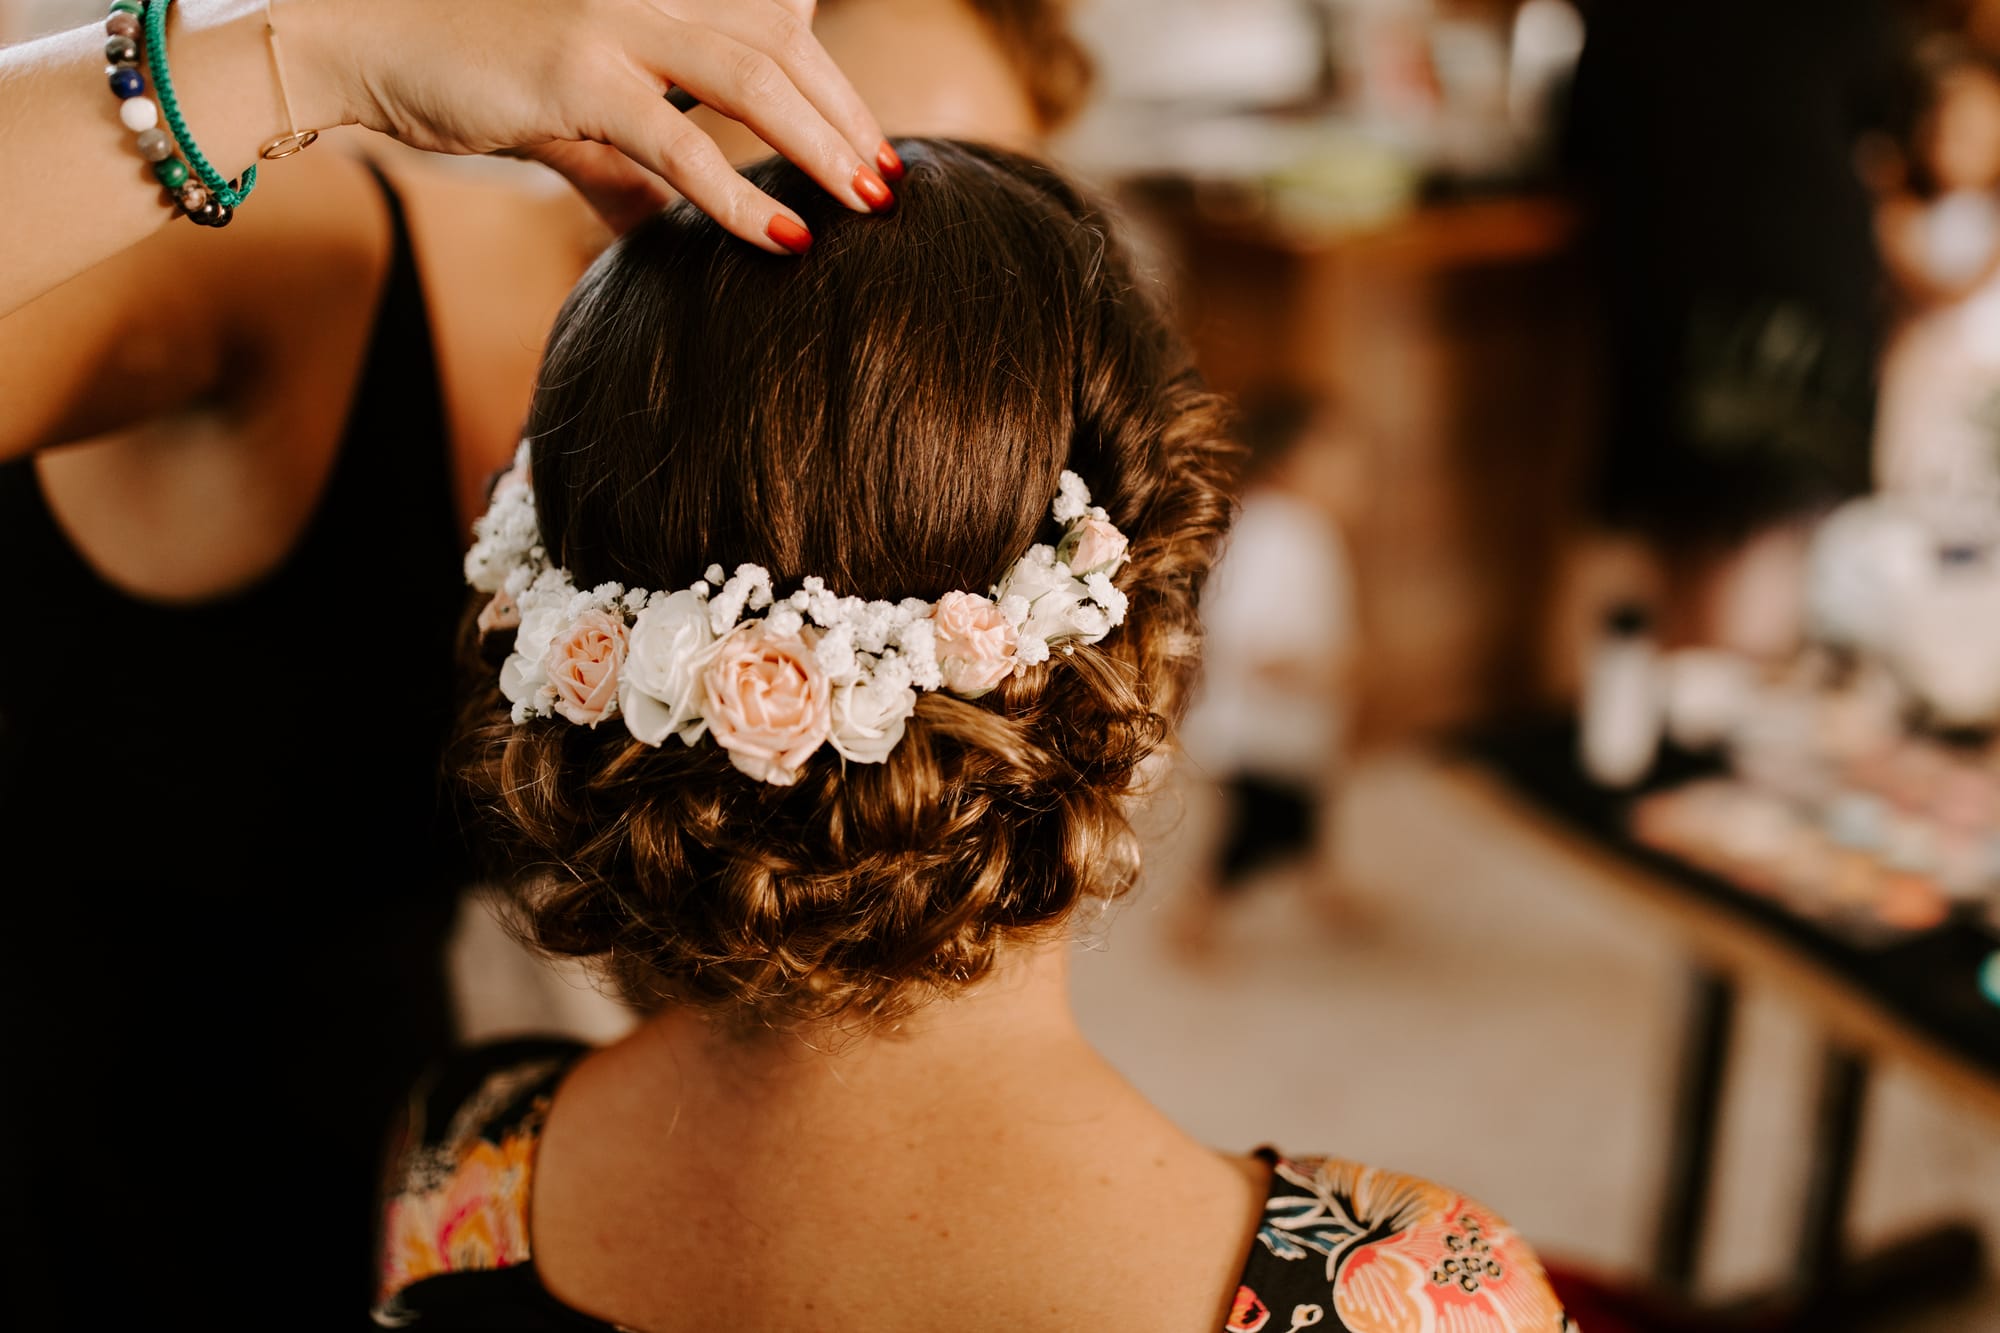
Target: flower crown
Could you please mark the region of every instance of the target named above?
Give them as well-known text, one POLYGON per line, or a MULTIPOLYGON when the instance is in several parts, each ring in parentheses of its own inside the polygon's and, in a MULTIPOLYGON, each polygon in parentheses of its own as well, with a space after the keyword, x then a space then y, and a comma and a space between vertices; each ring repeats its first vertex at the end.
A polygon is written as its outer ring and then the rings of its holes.
POLYGON ((919 691, 945 690, 972 700, 1068 645, 1097 643, 1126 618, 1127 598, 1111 581, 1127 560, 1127 541, 1074 473, 1064 470, 1051 512, 1066 529, 1058 546, 1034 545, 985 596, 954 590, 934 604, 911 598, 896 603, 835 596, 814 576, 786 599, 776 599, 767 570, 745 563, 728 576, 719 564, 683 591, 656 592, 610 583, 579 591, 566 570, 551 563, 539 532, 526 441, 522 441, 512 467, 499 481, 464 562, 468 583, 492 597, 477 618, 481 632, 515 630, 514 646, 499 675, 515 724, 553 715, 590 727, 619 716, 635 739, 659 747, 671 734, 690 747, 709 733, 741 771, 770 784, 790 785, 823 742, 853 763, 882 763, 902 737, 919 691))

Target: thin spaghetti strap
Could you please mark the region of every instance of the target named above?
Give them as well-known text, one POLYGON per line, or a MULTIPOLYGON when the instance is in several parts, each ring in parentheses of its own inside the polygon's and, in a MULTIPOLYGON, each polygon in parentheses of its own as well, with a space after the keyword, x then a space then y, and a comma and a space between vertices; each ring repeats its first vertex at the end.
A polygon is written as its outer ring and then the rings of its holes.
POLYGON ((373 158, 365 154, 360 157, 361 163, 373 179, 382 196, 390 215, 395 251, 395 262, 399 267, 407 261, 415 265, 411 254, 406 214, 399 194, 387 175, 373 158))
MULTIPOLYGON (((405 205, 389 175, 374 159, 362 154, 360 161, 376 184, 388 212, 392 236, 392 252, 369 345, 368 356, 350 419, 343 457, 374 457, 386 446, 401 447, 400 441, 420 442, 418 448, 443 460, 447 451, 447 427, 426 292, 405 205)), ((406 451, 396 456, 395 469, 408 468, 410 455, 406 451)), ((450 496, 448 464, 446 468, 445 495, 450 496)))

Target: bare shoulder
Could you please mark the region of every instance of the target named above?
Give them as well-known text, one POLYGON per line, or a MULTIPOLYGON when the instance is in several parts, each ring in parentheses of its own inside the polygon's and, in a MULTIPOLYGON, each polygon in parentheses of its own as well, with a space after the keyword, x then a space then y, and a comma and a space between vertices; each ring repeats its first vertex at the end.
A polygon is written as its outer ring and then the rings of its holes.
POLYGON ((1274 1170, 1265 1210, 1227 1329, 1232 1333, 1282 1333, 1313 1325, 1356 1333, 1382 1333, 1409 1328, 1450 1328, 1468 1333, 1575 1333, 1537 1257, 1526 1241, 1492 1210, 1444 1185, 1338 1158, 1266 1154, 1274 1170))

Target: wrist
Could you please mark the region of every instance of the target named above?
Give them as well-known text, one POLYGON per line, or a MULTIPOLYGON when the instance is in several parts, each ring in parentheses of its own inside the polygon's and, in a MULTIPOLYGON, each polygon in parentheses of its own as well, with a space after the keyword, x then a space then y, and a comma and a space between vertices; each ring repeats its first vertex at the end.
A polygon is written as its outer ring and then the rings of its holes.
MULTIPOLYGON (((348 38, 355 28, 350 18, 339 11, 345 7, 316 0, 272 0, 270 16, 280 42, 292 111, 299 130, 328 129, 363 121, 359 100, 356 96, 348 38)), ((264 19, 262 0, 258 0, 256 17, 260 27, 264 19)))
POLYGON ((176 0, 161 21, 162 51, 154 52, 151 36, 154 14, 147 15, 149 61, 157 55, 167 68, 150 80, 165 117, 168 84, 188 137, 179 146, 192 166, 196 149, 222 176, 233 178, 257 161, 260 145, 279 132, 284 115, 263 30, 263 0, 176 0))
MULTIPOLYGON (((327 8, 345 12, 348 6, 323 4, 313 0, 278 0, 273 16, 280 39, 285 73, 282 86, 267 25, 266 0, 174 0, 163 21, 164 56, 181 122, 193 141, 180 144, 191 168, 198 170, 196 151, 221 178, 232 180, 258 162, 261 149, 296 130, 324 129, 351 119, 342 91, 349 83, 341 75, 346 45, 339 40, 341 26, 320 13, 327 8)), ((156 77, 156 95, 164 96, 167 80, 156 77)))

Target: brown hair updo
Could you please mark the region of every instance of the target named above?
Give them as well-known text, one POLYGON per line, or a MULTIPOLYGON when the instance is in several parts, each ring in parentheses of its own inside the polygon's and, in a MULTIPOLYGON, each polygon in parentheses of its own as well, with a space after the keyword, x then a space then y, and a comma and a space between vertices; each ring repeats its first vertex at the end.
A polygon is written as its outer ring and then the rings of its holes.
POLYGON ((840 595, 934 600, 954 588, 984 593, 1032 543, 1056 537, 1048 512, 1064 467, 1077 471, 1132 545, 1118 584, 1130 597, 1129 619, 1099 644, 1055 656, 976 702, 927 693, 886 764, 847 764, 823 746, 789 788, 748 779, 711 740, 646 747, 616 723, 592 729, 553 719, 512 726, 493 670, 508 635, 480 644, 454 760, 476 829, 514 892, 519 929, 547 953, 601 958, 635 1002, 697 1005, 755 1025, 828 1017, 889 1018, 982 976, 1002 944, 1055 931, 1084 896, 1122 893, 1139 868, 1125 807, 1139 766, 1178 719, 1199 652, 1196 597, 1229 518, 1224 415, 1135 278, 1102 210, 1047 166, 987 146, 915 139, 897 145, 909 169, 892 216, 855 216, 779 159, 749 168, 749 178, 803 215, 817 240, 803 259, 775 258, 736 240, 685 204, 635 230, 603 255, 573 291, 555 326, 532 407, 533 481, 545 544, 581 588, 611 580, 661 591, 689 586, 713 563, 765 565, 783 596, 812 574, 840 595))

